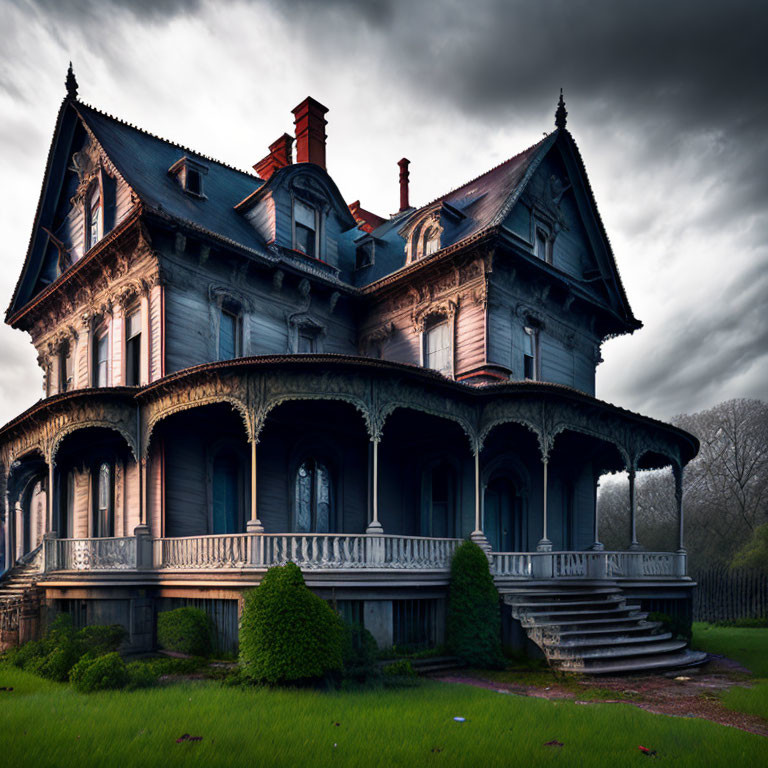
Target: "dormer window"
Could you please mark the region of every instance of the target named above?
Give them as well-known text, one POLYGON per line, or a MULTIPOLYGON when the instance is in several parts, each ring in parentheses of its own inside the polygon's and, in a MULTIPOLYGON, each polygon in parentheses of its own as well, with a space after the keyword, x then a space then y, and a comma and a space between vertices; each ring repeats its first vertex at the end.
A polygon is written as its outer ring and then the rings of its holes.
POLYGON ((100 240, 102 232, 102 200, 100 191, 97 185, 93 190, 89 199, 88 214, 87 241, 87 249, 91 248, 100 240))
POLYGON ((429 228, 424 235, 424 245, 423 252, 425 256, 431 255, 440 249, 440 235, 439 231, 433 228, 429 228))
POLYGON ((360 269, 372 265, 374 261, 374 244, 372 239, 357 246, 356 251, 355 268, 360 269))
POLYGON ((317 235, 317 213, 316 209, 298 200, 294 200, 293 206, 294 218, 294 249, 310 257, 314 258, 318 258, 317 235))
POLYGON ((204 198, 204 176, 209 171, 205 166, 185 156, 176 162, 168 171, 176 180, 186 193, 192 196, 200 198, 204 198))

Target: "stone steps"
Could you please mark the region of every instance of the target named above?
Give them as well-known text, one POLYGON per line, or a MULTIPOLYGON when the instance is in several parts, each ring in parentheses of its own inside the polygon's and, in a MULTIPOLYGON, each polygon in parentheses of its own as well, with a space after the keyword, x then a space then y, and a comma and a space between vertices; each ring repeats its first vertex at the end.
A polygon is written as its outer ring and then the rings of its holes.
POLYGON ((590 674, 608 674, 672 669, 704 663, 707 655, 686 650, 686 642, 672 637, 671 633, 660 631, 661 623, 646 621, 648 614, 632 603, 628 604, 622 591, 615 585, 573 588, 565 583, 555 591, 549 587, 511 590, 503 593, 505 602, 511 606, 514 618, 518 619, 532 641, 542 649, 550 665, 557 670, 590 674))

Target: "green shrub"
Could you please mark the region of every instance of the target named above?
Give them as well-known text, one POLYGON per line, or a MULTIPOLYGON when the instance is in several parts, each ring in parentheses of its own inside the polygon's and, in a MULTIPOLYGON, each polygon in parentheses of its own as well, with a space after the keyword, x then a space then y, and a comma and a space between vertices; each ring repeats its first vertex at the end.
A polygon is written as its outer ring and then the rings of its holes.
POLYGON ((410 661, 406 659, 400 659, 382 667, 382 674, 386 677, 415 677, 416 673, 410 661))
POLYGON ((209 616, 203 610, 191 607, 183 607, 158 613, 157 626, 158 643, 161 647, 167 650, 195 656, 207 657, 211 655, 213 650, 213 624, 209 616))
POLYGON ((90 653, 97 656, 117 651, 127 636, 127 631, 122 625, 115 624, 111 625, 98 625, 86 626, 77 632, 76 639, 85 653, 90 653))
POLYGON ((44 644, 42 640, 28 642, 19 647, 9 651, 6 657, 8 661, 16 667, 30 671, 35 662, 43 659, 46 656, 44 644))
POLYGON ((452 558, 448 613, 446 622, 447 644, 449 651, 470 666, 482 668, 503 668, 504 664, 500 641, 501 629, 499 596, 489 570, 488 560, 482 549, 473 542, 466 541, 457 548, 452 558))
POLYGON ((713 626, 725 628, 768 628, 768 618, 765 617, 761 618, 751 618, 731 619, 715 621, 713 626))
POLYGON ((283 683, 315 680, 342 670, 342 626, 339 617, 324 601, 312 593, 305 585, 300 569, 293 563, 268 569, 260 586, 246 594, 240 630, 240 662, 245 676, 256 682, 283 683))
POLYGON ((692 635, 692 627, 690 619, 683 616, 673 616, 660 612, 650 612, 646 620, 660 622, 662 625, 662 630, 666 632, 670 632, 674 638, 678 638, 690 643, 692 635))
POLYGON ((379 669, 376 663, 378 656, 378 646, 372 634, 365 628, 357 624, 344 623, 342 644, 343 678, 363 682, 379 677, 379 669))
POLYGON ((141 661, 135 661, 126 665, 127 680, 126 687, 128 690, 132 690, 154 686, 157 682, 158 676, 150 665, 141 661))
POLYGON ((128 683, 129 677, 127 667, 117 652, 113 652, 105 655, 96 657, 84 656, 72 669, 70 673, 70 680, 76 689, 82 693, 89 693, 97 691, 122 688, 128 683))

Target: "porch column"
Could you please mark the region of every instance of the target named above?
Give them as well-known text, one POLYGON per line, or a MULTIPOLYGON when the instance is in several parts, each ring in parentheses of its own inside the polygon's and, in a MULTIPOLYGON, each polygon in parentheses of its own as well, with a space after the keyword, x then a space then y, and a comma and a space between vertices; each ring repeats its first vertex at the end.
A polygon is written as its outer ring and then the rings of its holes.
POLYGON ((378 519, 378 445, 379 441, 377 437, 371 440, 372 484, 371 492, 372 496, 372 519, 366 529, 366 533, 370 533, 379 534, 383 533, 383 528, 378 519))
POLYGON ((595 490, 594 507, 593 538, 593 543, 590 548, 596 551, 600 551, 604 550, 604 546, 599 539, 599 524, 598 501, 598 492, 600 476, 599 474, 595 473, 594 478, 594 486, 595 490))
POLYGON ((630 513, 630 533, 631 541, 629 549, 634 551, 642 549, 637 539, 636 528, 636 490, 635 486, 636 474, 636 469, 632 466, 629 470, 629 491, 630 513))
POLYGON ((542 457, 543 471, 543 530, 542 537, 537 546, 537 551, 552 551, 552 543, 548 538, 547 522, 548 504, 548 457, 542 457))
POLYGON ((678 553, 686 553, 684 545, 684 520, 683 497, 683 475, 684 471, 683 466, 673 465, 673 472, 675 483, 675 495, 677 510, 679 531, 678 532, 678 553))
POLYGON ((250 519, 246 526, 247 533, 264 533, 264 527, 258 517, 257 506, 257 441, 253 438, 251 441, 251 502, 250 519))
POLYGON ((137 438, 136 442, 138 454, 136 459, 137 469, 138 504, 139 510, 139 524, 134 530, 134 535, 149 537, 151 534, 147 518, 146 500, 146 478, 147 458, 142 455, 143 449, 143 445, 141 425, 141 411, 137 406, 136 421, 136 434, 137 438))
POLYGON ((44 533, 50 538, 55 538, 56 534, 54 530, 54 519, 55 509, 54 505, 55 495, 54 489, 55 477, 55 464, 52 458, 48 465, 48 480, 47 503, 47 516, 48 518, 44 533))
POLYGON ((480 449, 475 447, 474 454, 474 494, 475 516, 475 529, 470 536, 470 540, 475 543, 487 552, 491 552, 491 545, 484 533, 483 528, 481 494, 480 465, 480 449))

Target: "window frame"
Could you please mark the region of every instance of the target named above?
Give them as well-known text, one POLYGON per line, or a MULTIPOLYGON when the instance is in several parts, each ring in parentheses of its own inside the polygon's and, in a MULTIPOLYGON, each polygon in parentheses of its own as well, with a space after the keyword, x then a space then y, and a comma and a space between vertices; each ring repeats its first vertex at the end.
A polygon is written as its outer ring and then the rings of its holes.
POLYGON ((74 387, 74 352, 67 341, 60 346, 57 357, 58 361, 58 392, 63 393, 71 391, 74 387))
POLYGON ((549 265, 553 265, 553 246, 554 238, 549 229, 536 222, 534 226, 533 249, 533 255, 538 259, 549 265), (540 241, 543 245, 544 253, 543 258, 539 253, 539 245, 540 241))
POLYGON ((540 335, 540 329, 533 324, 523 325, 524 342, 526 338, 530 339, 530 347, 531 355, 528 354, 525 347, 523 349, 523 380, 540 381, 541 372, 540 335), (531 359, 532 377, 526 376, 526 363, 527 359, 531 359))
POLYGON ((308 452, 294 464, 292 475, 292 492, 291 496, 293 509, 292 520, 292 528, 293 532, 307 535, 332 533, 337 529, 336 512, 337 504, 336 481, 333 470, 332 465, 322 453, 308 452), (311 483, 310 514, 309 530, 299 530, 299 519, 298 488, 300 470, 310 462, 314 465, 310 483, 311 483), (319 508, 317 475, 318 467, 322 467, 327 474, 328 488, 328 531, 320 531, 317 524, 319 508))
POLYGON ((142 309, 140 305, 135 305, 125 310, 123 323, 124 331, 123 335, 124 373, 124 382, 126 386, 141 386, 144 363, 142 359, 142 346, 143 326, 142 309), (129 321, 135 317, 137 318, 138 326, 138 331, 128 336, 129 321), (134 347, 138 348, 133 352, 135 368, 135 381, 130 380, 134 378, 131 374, 131 351, 134 347))
POLYGON ((218 305, 218 321, 216 347, 218 361, 224 360, 237 359, 243 356, 243 312, 240 304, 232 300, 225 299, 218 305), (233 319, 233 357, 222 357, 222 322, 225 316, 233 319))
POLYGON ((92 364, 91 381, 91 386, 95 388, 102 387, 109 387, 111 379, 111 356, 110 341, 111 335, 109 326, 105 323, 94 328, 92 335, 91 366, 92 364), (105 342, 106 356, 105 363, 106 367, 105 380, 103 384, 99 384, 99 372, 101 362, 99 358, 99 344, 103 339, 105 342))
POLYGON ((85 252, 87 252, 92 248, 103 238, 104 232, 104 223, 103 186, 100 178, 92 186, 86 199, 85 214, 85 252), (95 238, 93 229, 94 221, 94 211, 97 212, 96 229, 95 238))
POLYGON ((91 520, 91 532, 93 538, 106 538, 115 536, 115 491, 116 481, 115 462, 105 459, 94 462, 91 469, 93 505, 91 520), (102 471, 105 467, 108 471, 107 504, 106 508, 101 506, 102 480, 102 471), (104 518, 102 514, 102 509, 106 510, 104 518))
POLYGON ((323 223, 320 209, 316 203, 313 203, 297 195, 292 195, 291 214, 291 222, 292 226, 291 233, 292 243, 291 248, 295 251, 308 258, 322 261, 324 258, 324 250, 322 246, 321 230, 323 227, 323 223), (309 226, 298 221, 297 212, 297 206, 301 206, 312 211, 314 215, 314 254, 307 254, 298 247, 297 230, 298 226, 311 232, 309 226))
POLYGON ((432 315, 426 319, 422 333, 421 347, 422 367, 435 371, 450 378, 454 378, 455 374, 455 362, 454 325, 453 318, 441 313, 440 315, 432 315), (431 367, 428 363, 429 355, 429 351, 428 346, 431 333, 441 326, 445 326, 445 332, 448 338, 447 353, 448 358, 447 367, 439 369, 431 367))

